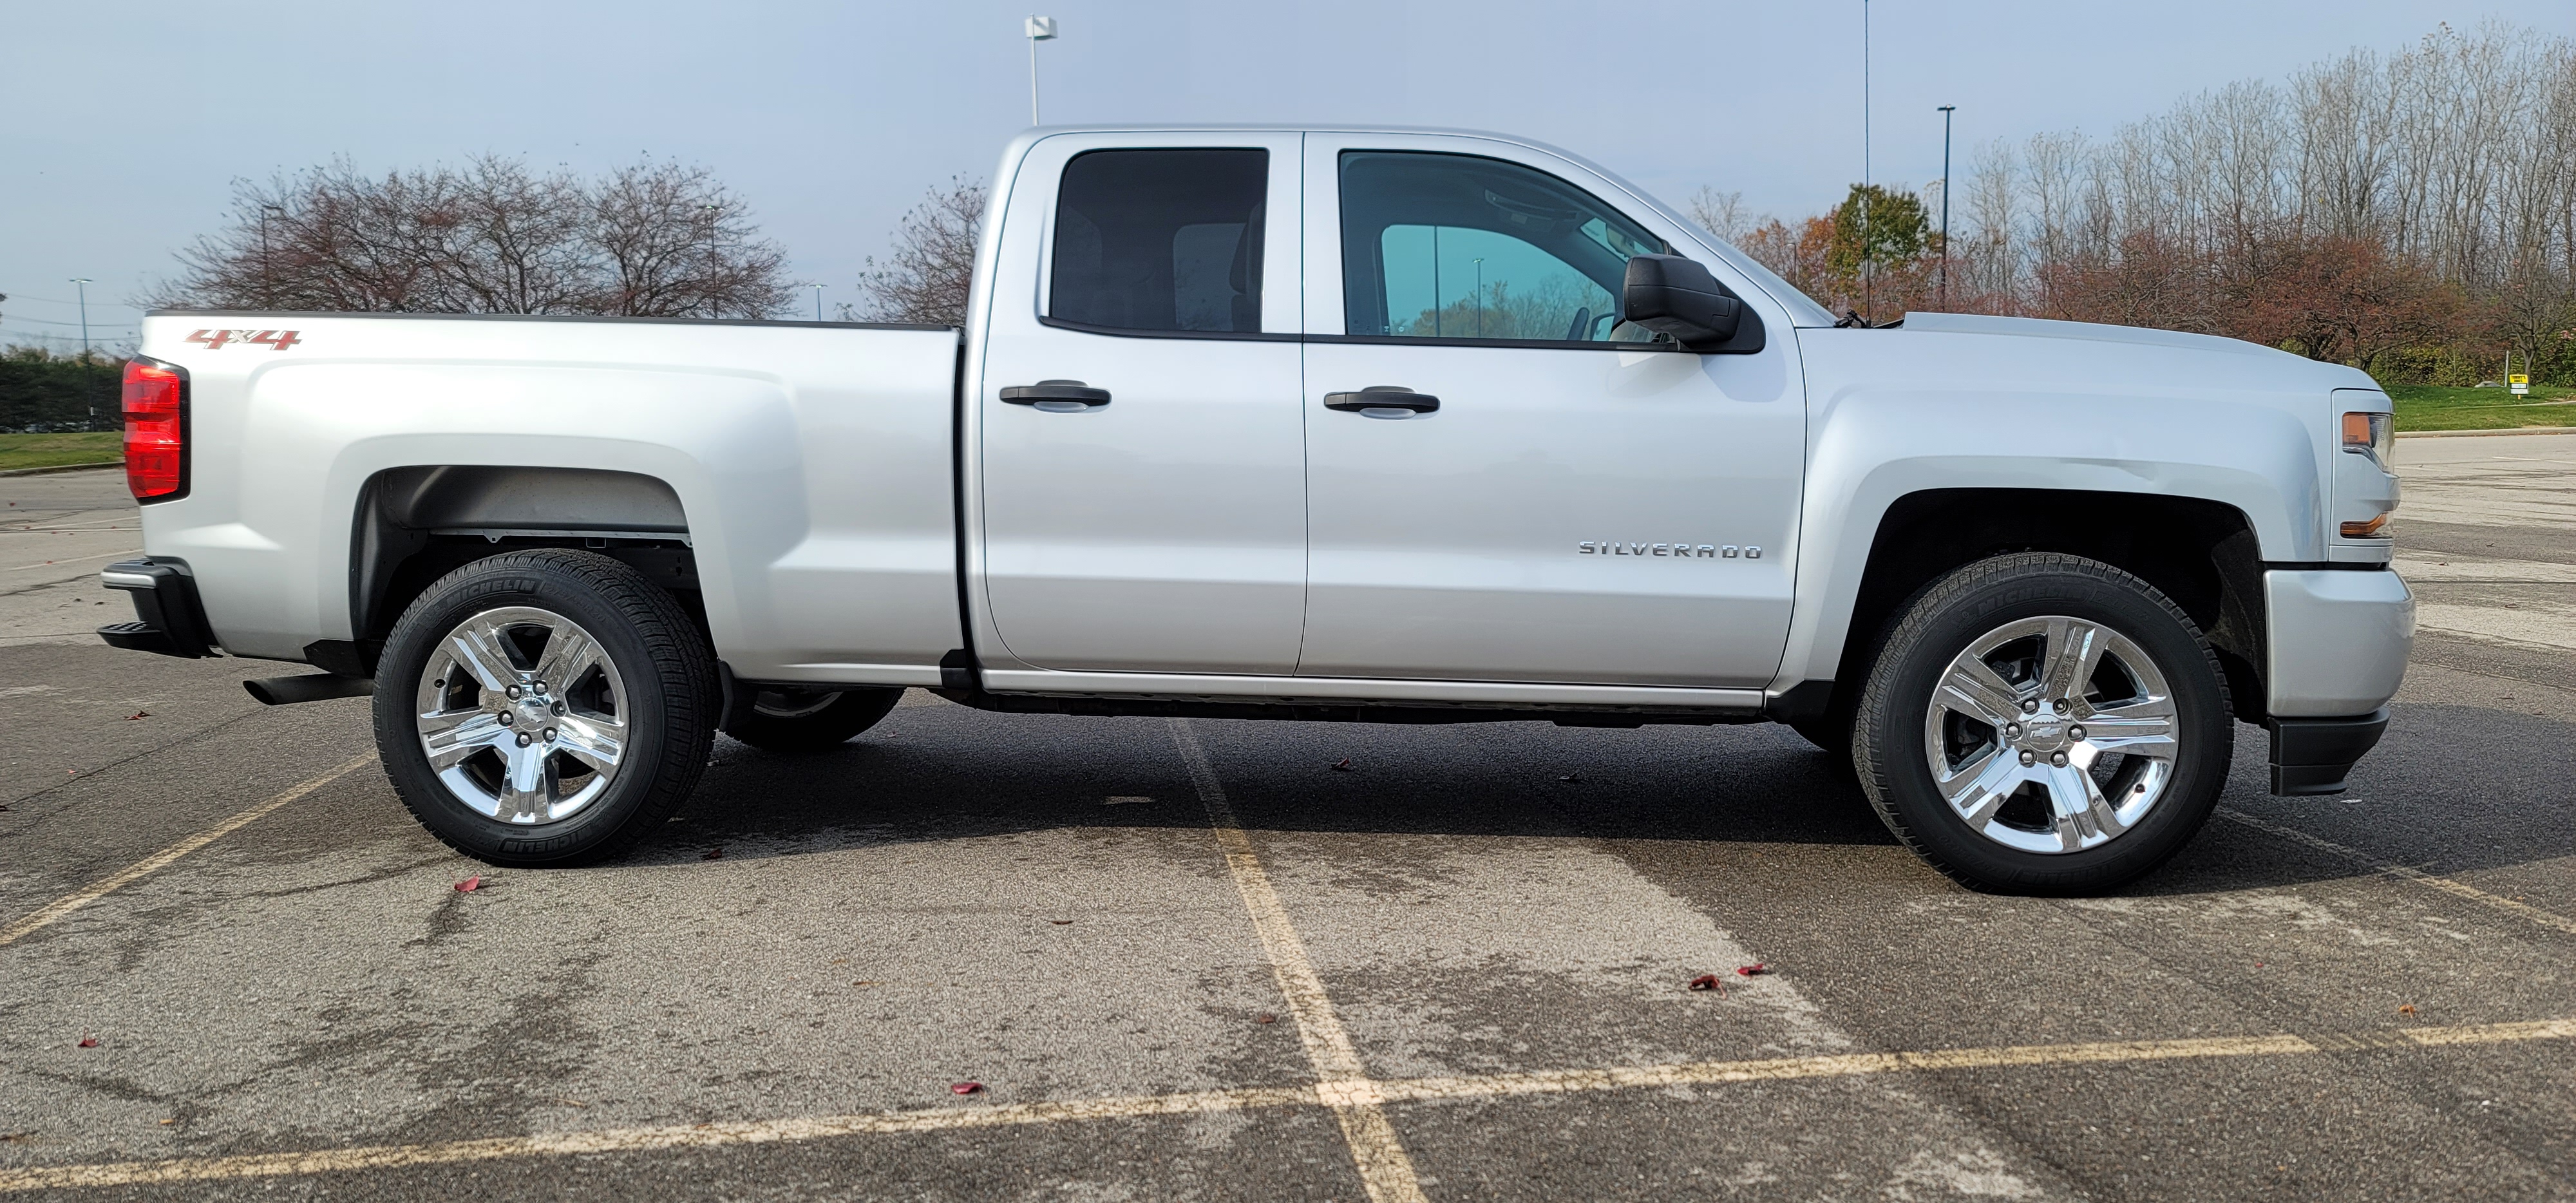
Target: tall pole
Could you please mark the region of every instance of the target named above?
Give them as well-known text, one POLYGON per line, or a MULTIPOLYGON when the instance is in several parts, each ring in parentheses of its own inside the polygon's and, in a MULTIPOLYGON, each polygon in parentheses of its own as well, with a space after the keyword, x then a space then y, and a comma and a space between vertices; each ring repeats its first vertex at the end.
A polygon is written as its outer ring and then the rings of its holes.
POLYGON ((1939 304, 1942 310, 1947 311, 1947 271, 1950 252, 1949 240, 1950 236, 1951 146, 1952 119, 1956 105, 1938 106, 1944 117, 1944 154, 1941 184, 1941 236, 1942 244, 1939 271, 1939 304))
POLYGON ((1860 268, 1864 290, 1864 310, 1873 310, 1873 251, 1870 240, 1869 213, 1871 174, 1871 150, 1870 13, 1869 0, 1862 0, 1864 12, 1864 52, 1863 56, 1864 78, 1863 100, 1864 104, 1863 188, 1860 200, 1861 209, 1859 223, 1861 233, 1860 268))
POLYGON ((1055 18, 1035 15, 1029 15, 1024 25, 1024 32, 1028 40, 1031 101, 1031 122, 1033 126, 1041 124, 1037 46, 1040 41, 1055 39, 1058 35, 1055 18))
POLYGON ((86 315, 85 284, 95 281, 86 278, 73 278, 68 281, 76 284, 80 313, 81 332, 84 360, 89 357, 91 349, 90 338, 86 315))
POLYGON ((1482 316, 1483 312, 1483 296, 1481 278, 1482 257, 1478 257, 1473 260, 1475 268, 1476 300, 1476 336, 1480 338, 1484 336, 1482 316))
POLYGON ((815 284, 808 286, 814 289, 816 321, 819 322, 823 320, 823 296, 824 286, 820 284, 815 284))

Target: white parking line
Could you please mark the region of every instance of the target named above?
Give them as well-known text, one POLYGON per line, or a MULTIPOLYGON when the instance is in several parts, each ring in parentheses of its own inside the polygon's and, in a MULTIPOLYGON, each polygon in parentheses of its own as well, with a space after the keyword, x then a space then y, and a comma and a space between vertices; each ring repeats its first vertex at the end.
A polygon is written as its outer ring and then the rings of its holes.
POLYGON ((106 558, 137 555, 141 554, 140 548, 79 557, 72 557, 59 560, 50 560, 4 568, 0 568, 0 571, 18 571, 51 566, 59 566, 106 558))
POLYGON ((4 947, 59 920, 98 899, 171 864, 239 828, 314 791, 376 758, 372 751, 230 817, 215 826, 188 837, 101 880, 61 898, 39 910, 0 929, 0 947, 4 947))
MULTIPOLYGON (((839 1137, 1190 1115, 1309 1105, 1343 1108, 1320 1085, 1227 1090, 979 1107, 968 1105, 908 1111, 553 1133, 424 1144, 368 1146, 300 1152, 0 1169, 0 1193, 110 1186, 201 1182, 454 1164, 522 1157, 639 1152, 818 1140, 839 1137)), ((1921 1050, 1371 1082, 1372 1090, 1385 1101, 1436 1102, 1629 1089, 1939 1072, 1955 1070, 2321 1054, 2347 1050, 2508 1044, 2576 1038, 2576 1018, 2310 1036, 2286 1034, 2151 1041, 1921 1050)))
POLYGON ((1374 1203, 1414 1203, 1425 1199, 1414 1167, 1384 1110, 1382 1088, 1369 1077, 1310 960, 1206 756, 1185 719, 1166 720, 1206 811, 1236 886, 1252 918, 1310 1062, 1318 1077, 1317 1096, 1334 1111, 1365 1187, 1374 1203))
POLYGON ((2514 899, 2503 897, 2347 846, 2229 808, 2220 808, 2217 813, 2222 817, 2269 834, 2361 863, 2377 872, 2483 905, 2562 933, 2576 934, 2576 920, 2514 899))

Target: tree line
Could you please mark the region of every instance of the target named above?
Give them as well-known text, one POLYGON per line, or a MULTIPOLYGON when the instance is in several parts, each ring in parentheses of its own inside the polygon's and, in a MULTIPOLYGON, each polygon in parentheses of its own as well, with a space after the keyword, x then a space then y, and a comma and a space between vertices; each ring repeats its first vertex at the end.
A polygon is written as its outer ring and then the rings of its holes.
POLYGON ((2446 26, 2399 54, 2356 50, 2298 72, 2284 85, 2248 81, 2201 94, 2099 141, 2070 131, 1981 146, 1950 200, 1956 229, 1947 246, 1926 220, 1938 197, 1857 189, 1828 214, 1795 222, 1750 219, 1733 196, 1704 190, 1695 204, 1699 220, 1834 309, 1889 320, 1911 307, 2106 322, 2227 335, 2361 367, 2390 382, 2469 383, 2497 378, 2506 356, 2551 379, 2576 379, 2576 43, 2492 22, 2464 34, 2446 26))

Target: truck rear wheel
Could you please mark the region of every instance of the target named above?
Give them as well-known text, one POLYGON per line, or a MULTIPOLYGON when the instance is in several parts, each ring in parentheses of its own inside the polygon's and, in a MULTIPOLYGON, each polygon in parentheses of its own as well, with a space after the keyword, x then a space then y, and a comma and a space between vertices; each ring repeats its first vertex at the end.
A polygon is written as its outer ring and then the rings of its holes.
POLYGON ((724 728, 725 734, 744 743, 772 752, 814 752, 834 747, 873 727, 893 709, 903 694, 902 688, 856 688, 837 691, 817 691, 759 687, 740 715, 724 728))
POLYGON ((2199 630, 2182 610, 2147 582, 2109 565, 2071 555, 2027 553, 1993 558, 1955 571, 1914 598, 1882 650, 1862 695, 1853 747, 1860 784, 1890 831, 1938 869, 1972 888, 2012 893, 2075 894, 2108 891, 2145 874, 2175 854, 2198 832, 2215 805, 2232 757, 2232 726, 2224 679, 2199 630))
POLYGON ((548 549, 502 554, 466 565, 432 584, 398 620, 380 659, 373 715, 378 751, 397 792, 421 823, 450 847, 494 865, 541 866, 584 863, 621 853, 665 821, 691 793, 708 760, 717 706, 714 661, 706 642, 678 602, 635 570, 609 557, 585 551, 548 549))

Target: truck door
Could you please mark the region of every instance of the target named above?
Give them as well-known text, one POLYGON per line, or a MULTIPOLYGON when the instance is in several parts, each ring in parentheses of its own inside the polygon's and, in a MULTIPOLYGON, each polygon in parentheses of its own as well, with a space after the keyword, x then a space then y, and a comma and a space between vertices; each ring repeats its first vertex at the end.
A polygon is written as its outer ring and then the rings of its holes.
POLYGON ((1074 135, 1045 136, 1021 159, 1003 215, 976 388, 971 481, 980 490, 981 586, 997 646, 980 646, 986 667, 1287 675, 1296 663, 1305 586, 1305 486, 1299 388, 1299 135, 1288 134, 1074 135))
POLYGON ((1618 318, 1626 258, 1642 253, 1706 254, 1648 208, 1633 216, 1601 198, 1624 193, 1575 165, 1511 144, 1447 138, 1315 134, 1306 144, 1308 340, 1304 347, 1310 580, 1300 675, 1683 686, 1761 686, 1775 675, 1789 624, 1805 421, 1789 320, 1723 263, 1706 264, 1766 317, 1767 347, 1751 355, 1694 355, 1618 318))

